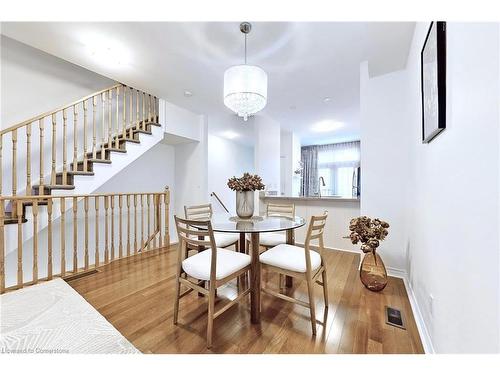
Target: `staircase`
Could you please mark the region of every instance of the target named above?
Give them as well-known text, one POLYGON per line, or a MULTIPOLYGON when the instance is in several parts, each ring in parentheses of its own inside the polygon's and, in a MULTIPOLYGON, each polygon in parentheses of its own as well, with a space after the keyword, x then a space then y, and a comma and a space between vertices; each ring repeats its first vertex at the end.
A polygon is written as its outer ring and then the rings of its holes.
POLYGON ((49 197, 61 192, 74 191, 77 186, 76 176, 94 178, 96 165, 108 165, 112 163, 113 153, 127 154, 127 143, 141 144, 140 134, 153 135, 153 127, 159 127, 158 98, 141 91, 122 84, 118 84, 90 95, 56 110, 48 112, 8 128, 0 131, 0 173, 1 177, 0 194, 5 197, 28 198, 20 205, 14 205, 10 202, 5 205, 3 219, 4 224, 16 224, 27 221, 26 208, 34 204, 28 197, 38 196, 37 204, 41 206, 48 204, 49 197), (36 183, 32 184, 33 176, 38 176, 36 183), (24 187, 24 191, 19 192, 20 185, 24 187), (68 160, 68 150, 72 151, 68 160))

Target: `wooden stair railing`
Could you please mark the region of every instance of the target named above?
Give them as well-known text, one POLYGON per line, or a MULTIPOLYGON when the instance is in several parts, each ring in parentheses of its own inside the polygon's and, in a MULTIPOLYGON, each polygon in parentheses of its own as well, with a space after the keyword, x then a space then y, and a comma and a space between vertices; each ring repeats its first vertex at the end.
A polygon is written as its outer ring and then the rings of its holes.
POLYGON ((18 196, 0 197, 0 293, 45 281, 56 277, 71 278, 91 272, 113 261, 140 254, 156 249, 169 246, 169 205, 170 199, 169 190, 159 193, 120 193, 61 196, 18 196), (4 226, 4 218, 6 202, 11 202, 18 207, 17 226, 4 226), (14 283, 6 284, 6 257, 10 254, 17 259, 17 264, 10 263, 12 269, 16 270, 16 279, 14 283), (32 207, 31 214, 27 224, 23 225, 22 206, 28 202, 32 207), (17 249, 6 253, 6 243, 9 236, 17 242, 17 249), (26 241, 22 235, 29 232, 34 236, 26 241), (31 277, 26 279, 26 267, 31 267, 31 277), (48 224, 41 230, 39 224, 43 221, 48 224), (56 212, 60 213, 60 217, 56 218, 56 212), (132 216, 134 225, 130 225, 132 216), (140 219, 140 230, 137 223, 140 219))
MULTIPOLYGON (((0 195, 18 196, 19 188, 24 188, 24 196, 35 196, 51 195, 53 190, 74 190, 74 175, 90 176, 94 175, 93 164, 98 163, 111 163, 111 152, 126 152, 126 142, 140 143, 139 133, 151 134, 151 126, 159 126, 159 98, 123 84, 119 84, 87 96, 55 110, 47 112, 0 131, 0 195), (10 191, 3 191, 7 188, 3 182, 10 178, 10 191), (36 175, 39 182, 33 184, 36 175), (35 156, 32 151, 33 147, 37 150, 35 156), (7 164, 9 168, 3 168, 3 164, 7 164)), ((18 206, 9 201, 6 205, 4 215, 4 224, 16 224, 19 217, 16 211, 21 208, 24 215, 26 205, 33 204, 29 200, 18 206)), ((37 201, 41 205, 46 205, 47 201, 37 201)))

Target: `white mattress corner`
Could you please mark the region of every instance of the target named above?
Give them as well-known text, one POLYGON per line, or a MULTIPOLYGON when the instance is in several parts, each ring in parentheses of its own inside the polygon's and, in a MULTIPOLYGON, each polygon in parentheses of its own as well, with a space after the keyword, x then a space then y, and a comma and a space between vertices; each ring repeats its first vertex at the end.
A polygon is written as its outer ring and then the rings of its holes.
POLYGON ((0 295, 0 353, 59 353, 82 354, 122 354, 141 353, 91 305, 67 283, 59 278, 32 286, 0 295))

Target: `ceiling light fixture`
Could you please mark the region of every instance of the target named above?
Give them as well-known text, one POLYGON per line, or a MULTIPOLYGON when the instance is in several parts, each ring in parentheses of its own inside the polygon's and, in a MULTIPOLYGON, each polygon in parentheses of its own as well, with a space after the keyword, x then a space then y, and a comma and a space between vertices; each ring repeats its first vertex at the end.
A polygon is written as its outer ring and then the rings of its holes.
POLYGON ((239 134, 235 132, 229 130, 221 133, 221 135, 225 138, 230 139, 234 139, 240 136, 239 135, 239 134))
POLYGON ((314 124, 311 129, 316 132, 329 132, 337 130, 342 127, 343 127, 343 123, 330 120, 324 120, 314 124))
POLYGON ((191 91, 187 90, 184 91, 184 96, 190 98, 188 97, 192 97, 193 95, 193 93, 191 91))
POLYGON ((332 102, 330 101, 332 100, 331 97, 326 97, 322 100, 326 103, 332 102))
POLYGON ((239 65, 233 66, 227 69, 224 74, 224 104, 234 112, 247 121, 248 117, 260 111, 266 106, 267 100, 267 74, 263 69, 257 66, 247 65, 247 35, 251 30, 251 24, 247 22, 240 23, 240 31, 245 35, 245 56, 244 65, 239 65))

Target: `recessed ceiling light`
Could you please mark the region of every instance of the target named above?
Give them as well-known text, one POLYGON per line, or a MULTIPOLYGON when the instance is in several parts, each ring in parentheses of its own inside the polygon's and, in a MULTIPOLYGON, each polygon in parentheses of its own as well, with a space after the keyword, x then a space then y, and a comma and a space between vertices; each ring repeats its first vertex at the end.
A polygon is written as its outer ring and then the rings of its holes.
POLYGON ((314 124, 313 125, 311 129, 315 132, 329 132, 337 130, 342 127, 343 127, 343 123, 331 120, 324 120, 318 122, 314 124))
POLYGON ((239 137, 240 135, 237 133, 229 130, 221 133, 221 136, 228 139, 234 139, 239 137))
POLYGON ((87 49, 90 55, 95 61, 101 65, 114 67, 127 65, 130 60, 130 54, 128 49, 118 41, 104 38, 100 35, 86 35, 83 43, 87 49))
POLYGON ((328 103, 331 102, 332 98, 330 97, 326 97, 323 99, 324 103, 328 103))
POLYGON ((184 91, 184 96, 187 97, 192 97, 193 95, 193 93, 191 91, 187 90, 184 91))

